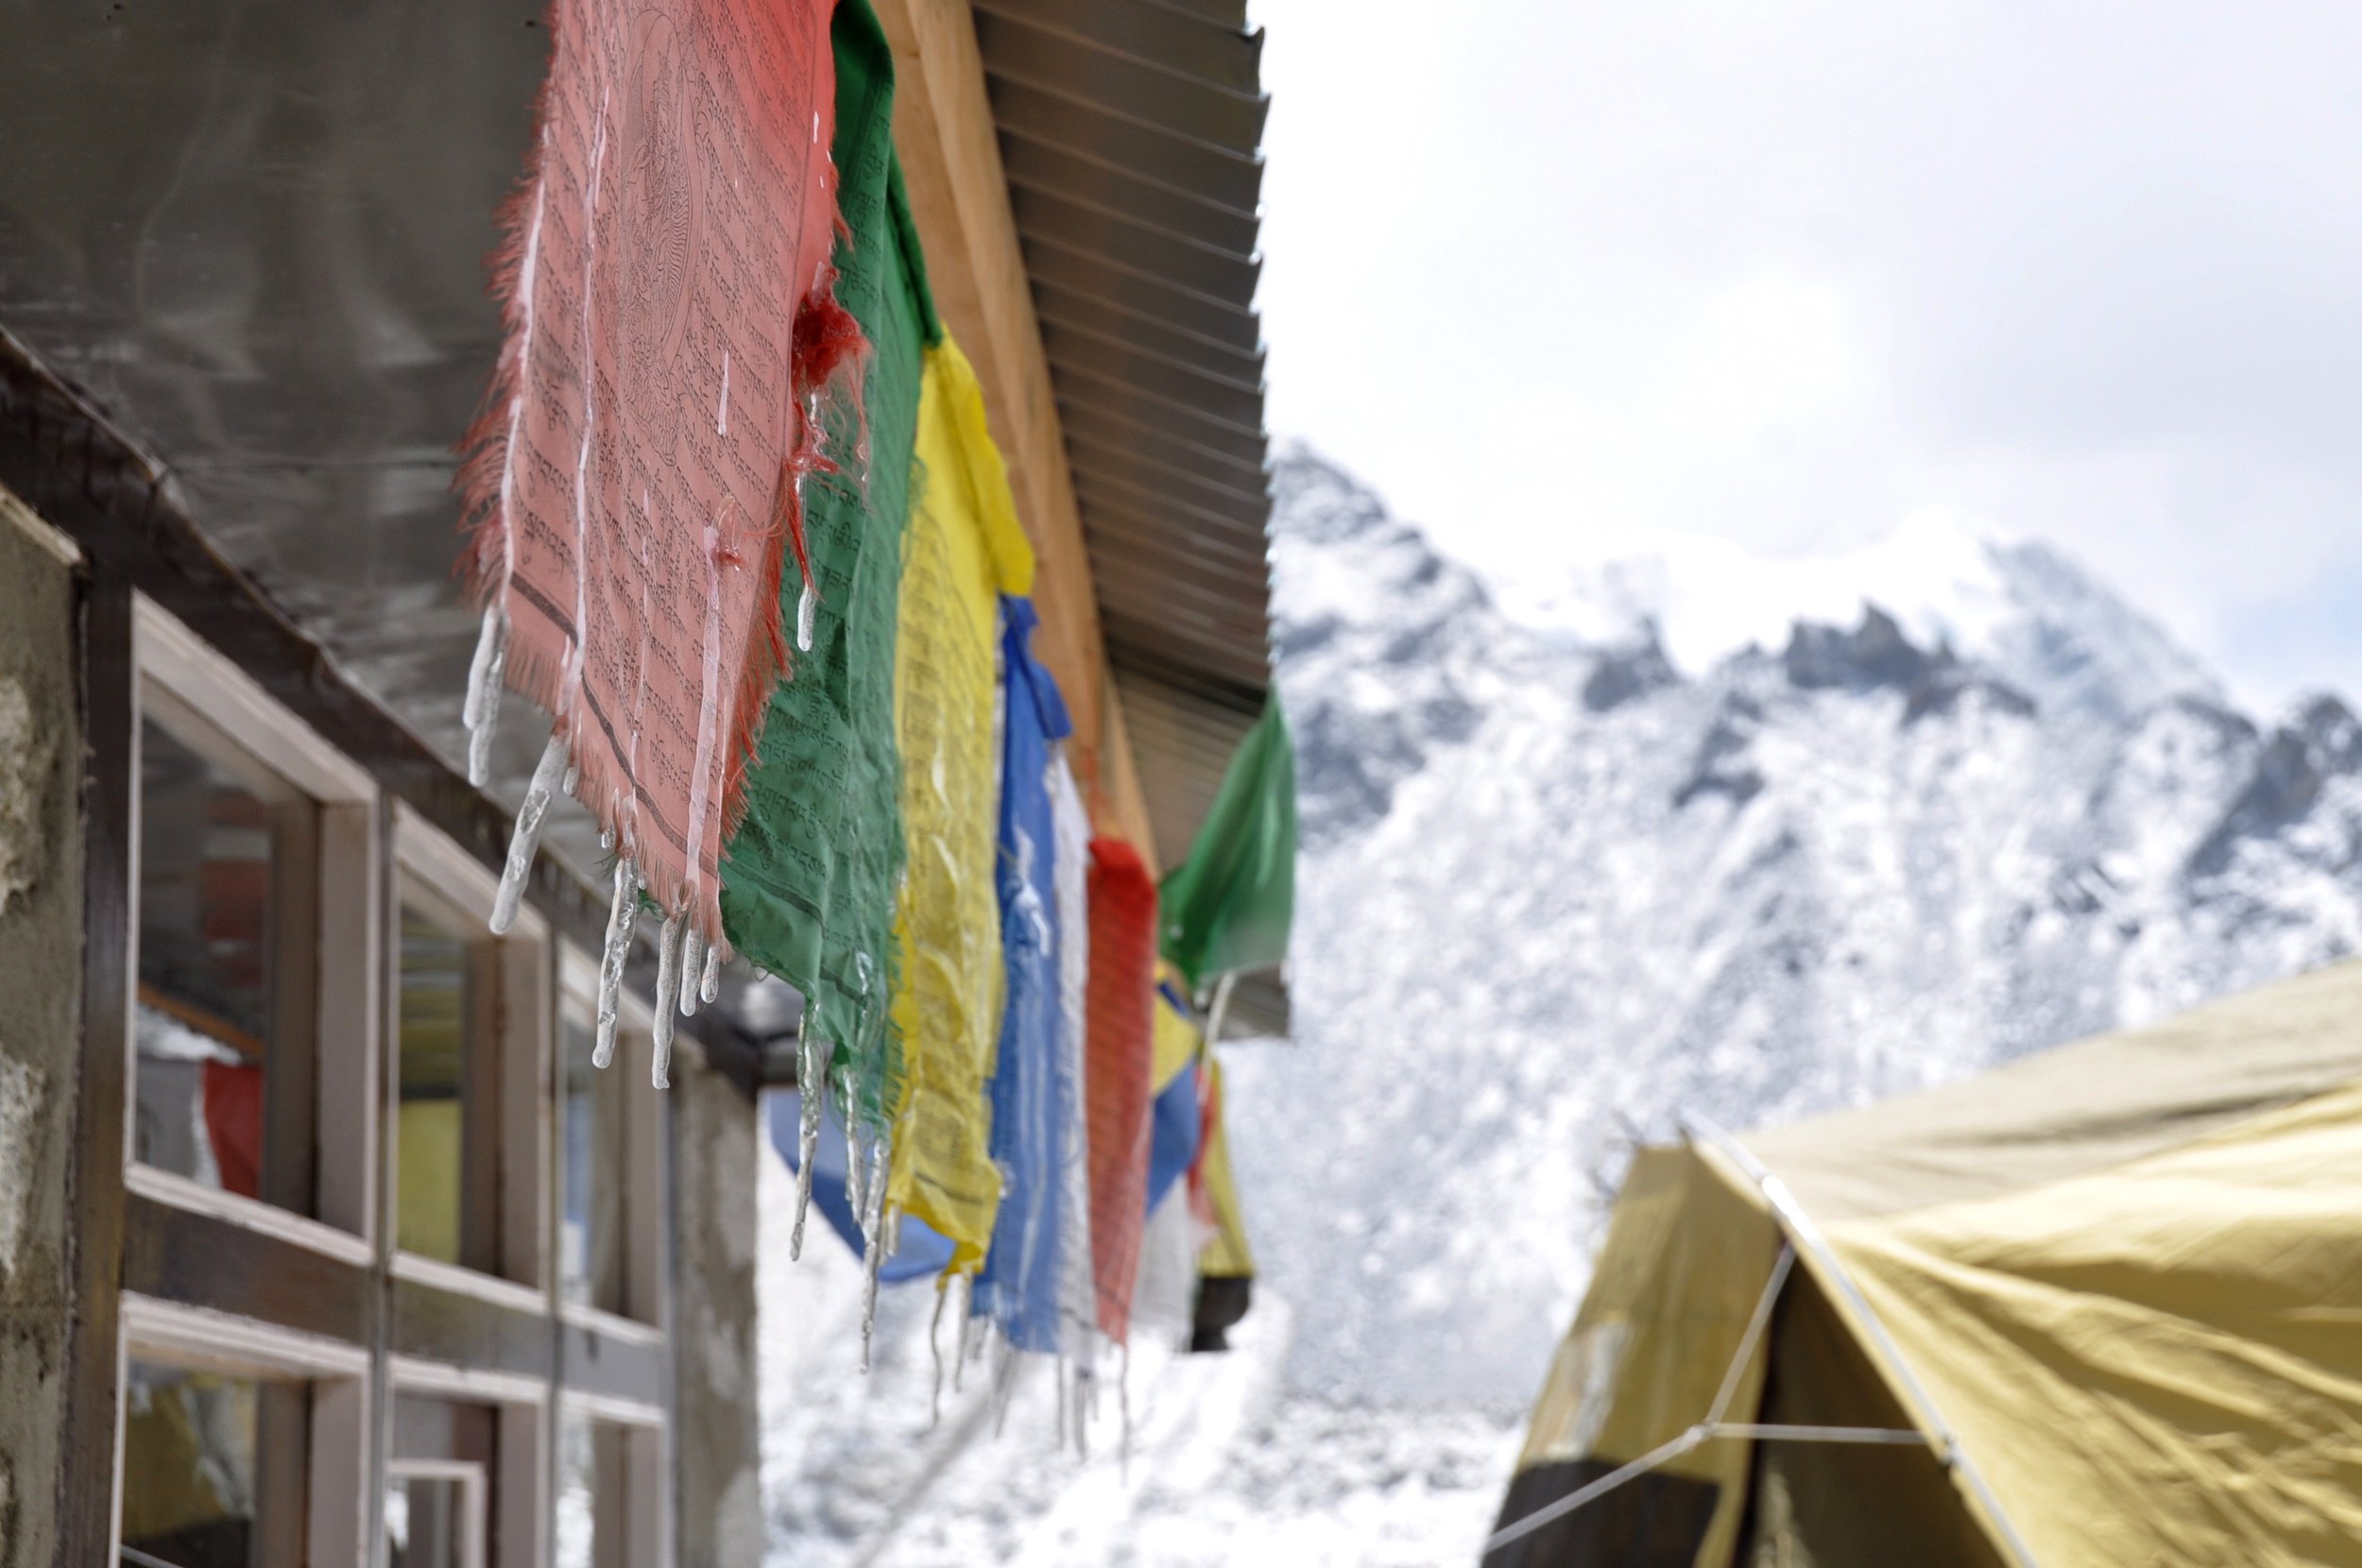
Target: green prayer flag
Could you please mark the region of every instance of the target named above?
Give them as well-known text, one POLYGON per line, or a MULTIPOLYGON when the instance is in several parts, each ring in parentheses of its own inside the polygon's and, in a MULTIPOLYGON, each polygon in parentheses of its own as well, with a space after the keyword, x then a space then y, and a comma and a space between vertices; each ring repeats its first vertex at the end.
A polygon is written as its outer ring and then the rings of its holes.
MULTIPOLYGON (((843 230, 836 249, 837 298, 860 324, 870 345, 859 409, 847 399, 823 413, 835 471, 813 474, 805 484, 805 524, 817 596, 811 648, 794 654, 790 675, 777 686, 746 787, 745 819, 727 847, 721 914, 732 947, 803 993, 805 1037, 856 1131, 882 1137, 902 1067, 891 1023, 894 900, 905 859, 893 704, 900 567, 909 503, 923 347, 938 331, 892 146, 893 63, 885 39, 867 0, 841 0, 831 24, 836 73, 835 159, 843 230)), ((782 584, 784 623, 796 626, 801 582, 791 570, 782 584)))
POLYGON ((1294 753, 1277 690, 1272 690, 1263 713, 1235 754, 1186 860, 1165 877, 1160 887, 1161 952, 1197 988, 1224 974, 1270 967, 1285 961, 1292 915, 1297 825, 1294 753))

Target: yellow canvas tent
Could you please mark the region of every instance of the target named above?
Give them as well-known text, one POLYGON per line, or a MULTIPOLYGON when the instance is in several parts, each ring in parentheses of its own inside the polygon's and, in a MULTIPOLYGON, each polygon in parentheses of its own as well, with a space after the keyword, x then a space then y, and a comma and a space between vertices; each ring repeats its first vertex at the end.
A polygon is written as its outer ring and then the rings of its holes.
POLYGON ((1946 1089, 1738 1138, 1698 1124, 1682 1146, 1640 1150, 1617 1202, 1592 1285, 1540 1398, 1484 1568, 1868 1568, 1876 1565, 2362 1564, 2362 963, 2342 963, 2152 1026, 2059 1048, 1946 1089))

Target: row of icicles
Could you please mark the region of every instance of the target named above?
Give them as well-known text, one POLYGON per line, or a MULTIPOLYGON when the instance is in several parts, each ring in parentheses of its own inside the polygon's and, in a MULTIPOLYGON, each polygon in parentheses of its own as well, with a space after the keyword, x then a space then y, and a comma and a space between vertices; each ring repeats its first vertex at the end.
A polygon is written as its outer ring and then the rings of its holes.
MULTIPOLYGON (((717 999, 723 949, 702 941, 683 910, 665 916, 659 936, 659 970, 653 1007, 651 1084, 658 1089, 669 1088, 669 1062, 676 1020, 717 999)), ((847 1195, 864 1238, 861 1367, 870 1370, 881 1266, 899 1245, 899 1214, 884 1210, 892 1151, 885 1138, 858 1135, 847 1117, 847 1195)), ((509 930, 520 909, 547 812, 556 793, 574 793, 580 770, 568 762, 563 733, 553 733, 539 759, 517 814, 488 926, 496 936, 509 930)), ((643 884, 633 860, 618 852, 599 970, 593 1066, 606 1070, 612 1062, 619 1025, 621 988, 639 918, 643 884)), ((481 790, 487 782, 505 667, 508 622, 497 600, 484 613, 463 707, 469 783, 481 790)), ((790 1243, 791 1260, 800 1258, 824 1104, 828 1049, 809 1028, 798 1031, 797 1082, 801 1085, 796 1210, 790 1243)), ((1085 1358, 1071 1364, 1062 1354, 1057 1407, 1061 1449, 1070 1422, 1078 1447, 1087 1455, 1087 1421, 1096 1408, 1099 1381, 1085 1358)), ((964 1315, 953 1359, 952 1381, 956 1390, 965 1363, 983 1355, 982 1319, 964 1315)), ((997 1437, 1013 1384, 1015 1358, 1005 1341, 994 1380, 997 1437)), ((808 653, 813 640, 815 598, 807 581, 797 604, 796 645, 808 653)), ((1127 1346, 1118 1381, 1123 1452, 1128 1462, 1131 1429, 1127 1346)), ((929 1426, 939 1420, 943 1366, 935 1325, 931 1324, 936 1388, 929 1426)), ((614 831, 602 831, 602 848, 616 851, 614 831)), ((939 1290, 935 1323, 951 1290, 939 1290)))
MULTIPOLYGON (((659 936, 659 970, 653 1008, 651 1082, 656 1089, 669 1088, 669 1063, 677 1016, 693 1016, 699 1005, 717 999, 723 948, 702 940, 683 911, 666 915, 659 936)), ((535 859, 543 822, 556 793, 574 793, 580 770, 568 762, 563 733, 554 733, 542 752, 517 814, 488 926, 494 935, 505 934, 514 923, 535 859)), ((847 1120, 848 1195, 864 1236, 864 1280, 862 1365, 870 1366, 876 1296, 883 1260, 897 1246, 899 1216, 884 1213, 890 1151, 884 1138, 860 1139, 847 1120)), ((605 1070, 612 1062, 619 1026, 621 988, 639 918, 643 884, 633 859, 618 852, 599 970, 593 1066, 605 1070)), ((505 673, 508 626, 503 606, 496 603, 485 609, 463 708, 469 782, 479 789, 486 785, 505 673)), ((790 1257, 800 1258, 826 1090, 802 1094, 796 1214, 790 1257)), ((828 1049, 808 1028, 798 1037, 798 1083, 825 1086, 828 1049)), ((814 596, 808 583, 797 605, 796 644, 808 653, 813 639, 814 596)), ((602 848, 616 851, 614 831, 602 831, 602 848)))
MULTIPOLYGON (((669 1086, 669 1060, 677 1016, 689 1016, 717 997, 722 948, 704 944, 683 910, 666 915, 659 933, 658 983, 653 1008, 651 1082, 659 1090, 669 1086)), ((492 934, 505 934, 516 918, 538 849, 542 825, 556 793, 574 793, 580 769, 568 763, 563 732, 552 734, 536 766, 515 821, 488 925, 492 934)), ((605 1069, 612 1061, 619 1020, 621 985, 638 919, 642 884, 634 861, 619 853, 599 972, 594 1066, 605 1069)), ((488 777, 489 756, 505 669, 507 625, 503 607, 496 604, 485 611, 462 717, 470 735, 468 774, 470 784, 482 789, 488 777)), ((602 848, 616 849, 612 828, 602 832, 602 848)))

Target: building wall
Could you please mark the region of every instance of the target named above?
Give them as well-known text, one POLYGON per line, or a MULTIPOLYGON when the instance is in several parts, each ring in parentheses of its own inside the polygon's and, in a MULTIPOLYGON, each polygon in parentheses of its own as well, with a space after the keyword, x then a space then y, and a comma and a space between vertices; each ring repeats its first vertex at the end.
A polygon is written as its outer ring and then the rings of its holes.
POLYGON ((50 1563, 58 1550, 58 1497, 71 1301, 68 1216, 79 1054, 82 898, 76 763, 81 754, 76 686, 76 589, 69 568, 10 518, 14 501, 0 490, 0 1568, 50 1563))
POLYGON ((673 1077, 676 1397, 674 1469, 679 1564, 684 1568, 759 1568, 765 1556, 761 1506, 756 1280, 758 1129, 756 1103, 693 1052, 673 1077))

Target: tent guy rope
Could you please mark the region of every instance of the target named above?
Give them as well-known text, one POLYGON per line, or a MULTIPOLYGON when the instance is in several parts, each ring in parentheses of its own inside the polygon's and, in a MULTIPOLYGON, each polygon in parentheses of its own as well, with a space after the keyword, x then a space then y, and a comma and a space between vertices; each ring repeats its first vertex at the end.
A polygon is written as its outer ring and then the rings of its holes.
POLYGON ((1835 1443, 1936 1445, 1928 1435, 1915 1430, 1770 1423, 1730 1423, 1723 1420, 1745 1370, 1754 1357, 1779 1296, 1794 1267, 1795 1251, 1784 1243, 1705 1418, 1646 1455, 1494 1532, 1481 1549, 1484 1556, 1535 1532, 1632 1481, 1716 1440, 1784 1440, 1835 1443))

